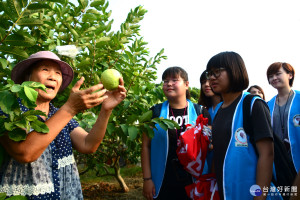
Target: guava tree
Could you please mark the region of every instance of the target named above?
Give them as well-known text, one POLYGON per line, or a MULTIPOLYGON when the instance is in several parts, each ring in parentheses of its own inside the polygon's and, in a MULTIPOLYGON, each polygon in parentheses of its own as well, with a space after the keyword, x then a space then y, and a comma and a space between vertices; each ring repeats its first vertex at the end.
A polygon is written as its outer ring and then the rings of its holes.
MULTIPOLYGON (((1 86, 0 90, 4 90, 7 84, 13 84, 9 80, 10 72, 16 63, 26 58, 31 54, 41 50, 48 50, 58 53, 58 46, 73 45, 75 46, 66 46, 67 51, 61 53, 60 57, 74 68, 75 78, 70 86, 54 100, 54 105, 60 107, 67 99, 70 89, 80 77, 85 76, 84 88, 86 88, 99 82, 102 71, 109 68, 116 69, 122 73, 127 91, 127 97, 113 112, 109 121, 106 135, 97 152, 91 155, 76 154, 76 161, 84 165, 83 173, 89 170, 95 170, 99 176, 111 175, 116 177, 124 191, 128 191, 128 188, 120 175, 119 157, 134 163, 138 162, 140 154, 142 132, 153 135, 152 125, 157 122, 164 128, 173 128, 175 124, 168 120, 160 119, 151 119, 150 106, 163 100, 161 86, 153 83, 156 78, 156 64, 167 57, 163 55, 163 49, 153 57, 149 56, 150 52, 147 48, 147 42, 139 35, 140 27, 139 23, 147 11, 140 6, 130 10, 127 17, 120 27, 120 31, 114 32, 110 30, 113 20, 109 18, 112 11, 108 11, 108 1, 104 0, 78 0, 77 5, 65 0, 8 0, 0 2, 0 65, 1 69, 0 76, 1 86), (75 55, 79 47, 79 53, 75 55)), ((76 118, 82 127, 89 130, 95 121, 95 117, 101 109, 97 107, 78 114, 76 118)), ((1 100, 0 104, 6 105, 8 101, 1 100)))

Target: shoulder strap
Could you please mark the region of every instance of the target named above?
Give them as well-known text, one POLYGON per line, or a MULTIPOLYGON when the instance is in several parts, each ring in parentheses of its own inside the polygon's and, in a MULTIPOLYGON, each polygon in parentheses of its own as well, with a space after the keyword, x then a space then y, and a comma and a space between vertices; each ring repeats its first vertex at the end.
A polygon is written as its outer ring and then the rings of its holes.
POLYGON ((251 138, 252 138, 253 132, 251 126, 251 115, 250 117, 251 109, 251 103, 254 96, 255 95, 248 95, 244 98, 243 103, 243 123, 244 129, 247 135, 248 133, 251 138))
POLYGON ((203 106, 195 103, 193 103, 194 105, 194 107, 198 116, 201 114, 203 114, 203 106))
POLYGON ((160 116, 161 109, 162 107, 162 103, 154 105, 153 109, 153 113, 152 118, 156 118, 160 116))

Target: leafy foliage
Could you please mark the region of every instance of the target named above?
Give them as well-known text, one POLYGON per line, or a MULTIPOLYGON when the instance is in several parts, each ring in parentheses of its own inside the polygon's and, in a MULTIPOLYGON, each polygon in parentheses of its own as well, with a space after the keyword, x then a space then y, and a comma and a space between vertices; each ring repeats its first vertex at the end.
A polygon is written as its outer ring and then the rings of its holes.
MULTIPOLYGON (((122 73, 127 91, 127 97, 119 106, 114 109, 109 121, 105 138, 96 153, 89 155, 76 154, 77 163, 83 163, 86 167, 84 171, 95 170, 101 175, 110 175, 106 169, 108 167, 114 168, 117 175, 119 168, 119 157, 136 164, 139 160, 141 145, 141 137, 143 132, 153 137, 154 123, 158 123, 165 128, 172 128, 177 127, 175 123, 165 119, 151 119, 149 109, 153 105, 164 100, 161 86, 153 83, 156 78, 156 65, 166 58, 163 49, 152 58, 145 42, 139 33, 140 29, 139 23, 147 12, 141 5, 130 10, 124 22, 120 26, 120 30, 116 32, 110 31, 113 21, 110 17, 112 11, 108 10, 109 1, 103 0, 78 0, 76 5, 68 0, 8 0, 0 2, 0 65, 2 69, 0 73, 0 85, 4 85, 2 92, 6 100, 1 102, 1 108, 9 117, 0 120, 10 120, 4 122, 1 130, 12 130, 19 128, 29 130, 30 126, 38 130, 46 130, 36 120, 35 115, 42 114, 33 112, 22 118, 27 113, 17 113, 16 101, 12 101, 15 97, 4 91, 8 90, 20 97, 25 105, 34 107, 33 99, 37 96, 28 85, 14 85, 9 79, 10 72, 16 63, 34 53, 41 50, 49 50, 57 53, 56 46, 73 45, 82 49, 75 58, 65 56, 61 56, 62 60, 69 63, 74 69, 75 77, 71 85, 56 97, 53 104, 59 108, 67 100, 70 89, 80 77, 85 76, 84 88, 87 88, 99 82, 102 71, 112 67, 122 73)), ((93 125, 100 110, 100 106, 79 114, 75 117, 83 128, 88 131, 93 125)))

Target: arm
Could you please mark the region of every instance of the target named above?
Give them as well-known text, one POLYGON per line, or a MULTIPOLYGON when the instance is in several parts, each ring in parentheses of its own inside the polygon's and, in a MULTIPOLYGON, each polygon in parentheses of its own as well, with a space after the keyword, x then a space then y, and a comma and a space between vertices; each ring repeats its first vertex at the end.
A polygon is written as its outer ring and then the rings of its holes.
MULTIPOLYGON (((7 136, 3 136, 0 141, 1 144, 12 157, 19 162, 23 163, 32 162, 39 158, 40 156, 48 146, 55 138, 59 133, 77 113, 83 110, 97 106, 103 102, 104 100, 108 98, 108 95, 104 95, 106 91, 101 83, 85 90, 79 90, 80 87, 85 79, 82 78, 76 83, 72 89, 70 96, 68 100, 52 117, 48 119, 45 123, 49 128, 49 133, 43 134, 33 131, 29 133, 25 141, 17 142, 10 140, 7 136), (94 92, 98 90, 101 91, 94 92)), ((78 130, 78 128, 75 129, 78 130)))
POLYGON ((105 134, 109 118, 112 112, 113 108, 115 108, 119 103, 125 99, 126 95, 126 90, 124 87, 124 82, 122 78, 120 78, 120 84, 117 90, 107 92, 104 94, 108 97, 103 101, 100 112, 96 121, 96 122, 89 133, 88 133, 83 129, 79 127, 75 128, 71 133, 71 138, 73 146, 76 150, 82 153, 92 153, 96 151, 103 139, 105 134))
MULTIPOLYGON (((142 143, 141 162, 143 174, 143 178, 150 178, 151 176, 151 167, 150 163, 151 147, 151 140, 145 133, 143 134, 142 143)), ((155 195, 155 187, 153 182, 151 178, 150 180, 145 180, 143 184, 143 192, 144 198, 145 196, 147 200, 152 200, 154 195, 155 195)))
MULTIPOLYGON (((267 139, 262 139, 256 142, 256 146, 258 154, 257 170, 256 175, 256 184, 260 186, 262 190, 264 186, 270 188, 270 185, 272 177, 273 162, 274 156, 274 149, 273 142, 271 138, 265 138, 267 139)), ((261 200, 266 199, 267 196, 262 195, 254 198, 256 200, 261 200)))

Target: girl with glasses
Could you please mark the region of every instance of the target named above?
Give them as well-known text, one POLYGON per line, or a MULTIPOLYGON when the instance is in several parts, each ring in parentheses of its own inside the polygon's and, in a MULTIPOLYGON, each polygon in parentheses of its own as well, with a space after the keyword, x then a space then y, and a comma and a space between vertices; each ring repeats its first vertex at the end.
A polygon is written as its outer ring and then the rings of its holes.
MULTIPOLYGON (((153 117, 161 117, 176 121, 180 127, 180 129, 176 129, 164 131, 160 126, 155 126, 159 129, 154 129, 154 136, 151 140, 146 134, 143 134, 142 147, 142 167, 144 180, 143 189, 143 195, 149 200, 154 198, 157 199, 176 199, 180 200, 189 199, 185 190, 185 186, 193 183, 191 175, 183 169, 183 166, 179 163, 177 153, 176 155, 177 141, 180 133, 185 131, 186 127, 186 124, 195 124, 197 117, 201 112, 196 110, 200 109, 199 105, 192 103, 189 99, 189 86, 188 75, 186 71, 179 67, 170 67, 164 71, 162 76, 163 82, 163 91, 167 99, 168 100, 161 104, 157 104, 150 109, 153 111, 153 117), (156 110, 159 110, 158 116, 155 116, 156 110)), ((204 116, 210 119, 208 111, 204 108, 202 112, 204 116)))
POLYGON ((221 199, 239 200, 242 199, 266 199, 264 195, 253 197, 249 191, 252 185, 258 185, 262 192, 265 187, 270 187, 272 175, 273 151, 273 141, 272 130, 270 124, 270 115, 266 104, 258 97, 254 98, 251 117, 251 125, 253 129, 253 142, 250 142, 250 139, 243 128, 243 101, 246 95, 243 91, 248 87, 249 81, 248 76, 244 62, 241 56, 234 52, 221 52, 210 59, 207 65, 207 77, 214 92, 221 94, 223 102, 214 118, 212 126, 213 156, 214 168, 218 185, 218 189, 221 199))
POLYGON ((272 120, 272 127, 274 131, 281 139, 285 144, 286 148, 290 155, 295 168, 298 173, 300 169, 300 108, 300 91, 294 90, 292 89, 295 73, 295 69, 289 64, 280 62, 276 62, 271 64, 267 70, 267 75, 268 81, 279 93, 271 99, 268 103, 270 109, 272 120))

